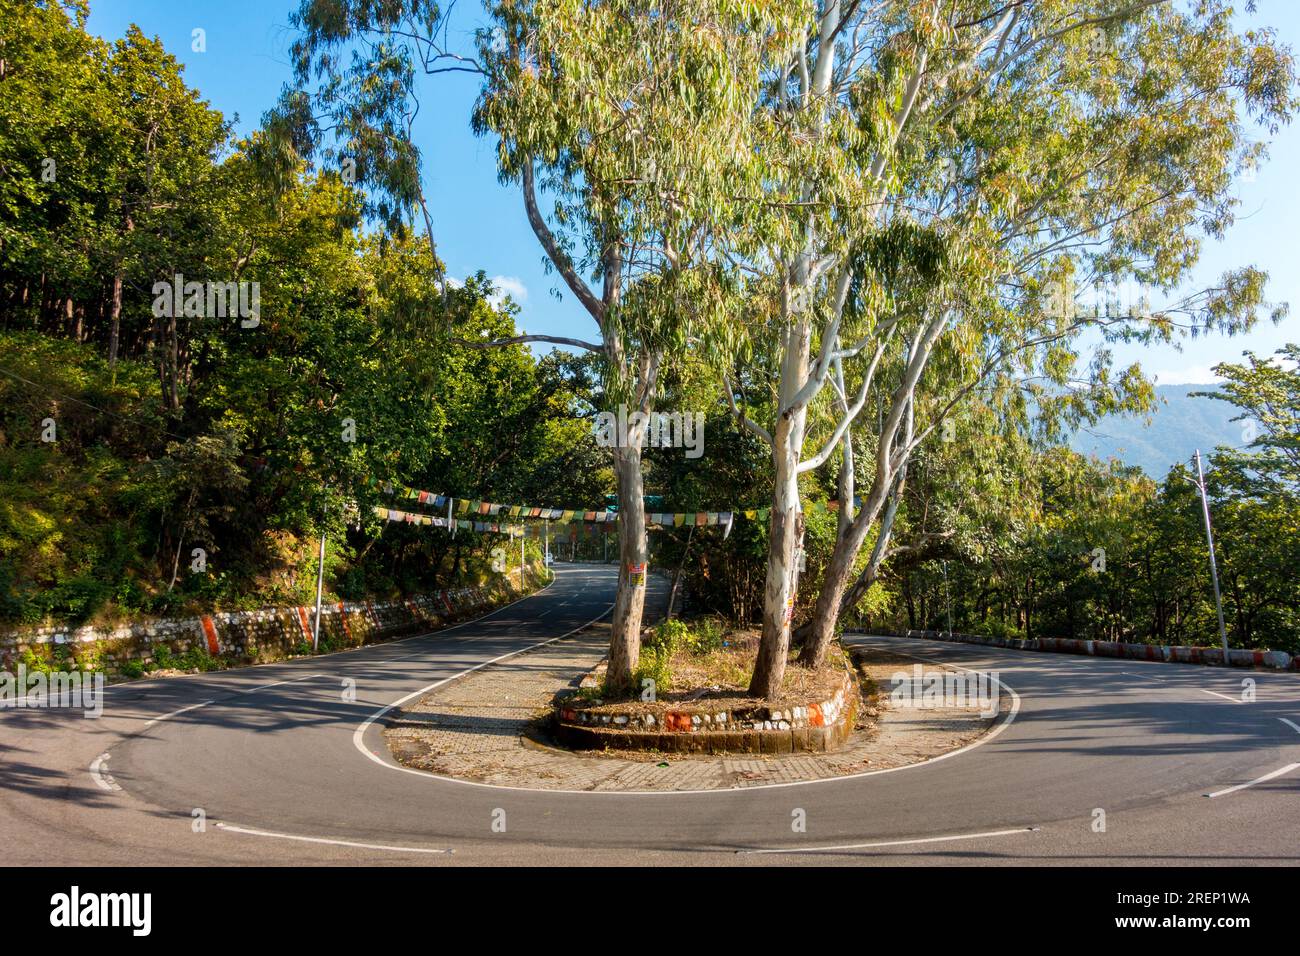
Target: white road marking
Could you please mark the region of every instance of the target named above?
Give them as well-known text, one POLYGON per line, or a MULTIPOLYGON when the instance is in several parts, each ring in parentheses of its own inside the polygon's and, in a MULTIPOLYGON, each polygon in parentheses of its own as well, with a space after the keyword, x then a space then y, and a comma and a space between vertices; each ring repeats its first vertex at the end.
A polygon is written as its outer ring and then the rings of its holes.
POLYGON ((1201 688, 1197 688, 1205 693, 1216 696, 1236 704, 1245 703, 1241 699, 1232 697, 1218 692, 1201 688))
MULTIPOLYGON (((368 727, 391 711, 412 700, 448 683, 492 664, 560 640, 595 623, 611 613, 613 606, 612 602, 598 617, 561 635, 485 661, 458 673, 425 686, 404 696, 380 709, 364 720, 357 728, 353 736, 354 745, 363 754, 383 767, 417 774, 421 776, 437 779, 447 779, 401 766, 388 763, 364 747, 364 735, 368 727)), ((530 788, 500 788, 504 789, 532 789, 530 788)))
MULTIPOLYGON (((385 642, 381 645, 371 645, 371 647, 383 647, 453 630, 492 616, 519 602, 544 591, 552 585, 553 581, 531 595, 526 595, 489 613, 442 630, 415 635, 395 641, 385 642)), ((89 770, 96 784, 104 790, 121 792, 122 788, 113 779, 104 766, 110 755, 106 752, 98 757, 91 764, 89 770)), ((315 673, 298 677, 269 682, 231 693, 231 697, 245 695, 272 687, 318 677, 330 677, 325 673, 315 673)), ((144 724, 142 728, 147 728, 185 713, 208 705, 214 702, 215 698, 199 702, 152 718, 144 724)), ((128 689, 138 683, 142 684, 147 682, 142 681, 124 685, 116 685, 116 689, 128 689)), ((182 677, 202 675, 178 675, 182 677)), ((363 650, 368 648, 357 648, 353 650, 363 650)), ((158 680, 166 678, 154 678, 158 680)))
POLYGON ((110 759, 107 752, 98 756, 91 764, 89 769, 93 780, 100 788, 110 792, 122 790, 116 783, 108 772, 105 764, 110 759))
MULTIPOLYGON (((250 694, 273 687, 319 677, 328 677, 332 675, 324 673, 314 673, 299 677, 280 680, 257 685, 250 688, 232 692, 232 697, 250 694)), ((193 704, 153 718, 147 721, 143 726, 147 728, 155 724, 163 722, 179 715, 214 703, 218 699, 214 698, 193 704)))
POLYGON ((1155 677, 1151 675, 1140 675, 1132 672, 1124 671, 1119 671, 1118 673, 1128 676, 1133 676, 1145 680, 1153 680, 1159 682, 1167 682, 1166 678, 1155 677))
MULTIPOLYGON (((386 761, 365 747, 363 737, 369 726, 390 711, 421 695, 442 685, 495 662, 559 640, 588 626, 608 614, 609 609, 599 617, 559 637, 550 639, 483 663, 416 691, 382 708, 359 725, 353 736, 354 746, 369 759, 387 769, 411 774, 425 779, 493 790, 606 797, 655 796, 685 796, 733 794, 758 790, 779 789, 835 783, 918 768, 960 755, 992 741, 1008 728, 1020 712, 1021 696, 999 678, 994 681, 1010 695, 1012 703, 1005 718, 993 730, 965 746, 917 763, 836 777, 720 789, 653 791, 601 791, 556 789, 497 785, 444 776, 386 761)), ((970 673, 969 669, 947 661, 910 654, 917 659, 943 664, 970 673)))
POLYGON ((738 850, 737 854, 798 854, 914 845, 997 837, 1037 832, 1038 827, 1023 827, 1015 829, 913 839, 852 844, 797 848, 778 848, 738 850))
MULTIPOLYGON (((335 675, 319 672, 298 677, 263 683, 250 688, 232 692, 231 697, 244 696, 274 687, 322 677, 328 678, 335 675)), ((145 723, 143 727, 148 727, 184 713, 209 705, 219 700, 214 698, 185 707, 151 719, 145 723)))
POLYGON ((1249 782, 1231 787, 1217 792, 1204 794, 1207 797, 1214 798, 1246 789, 1288 773, 1300 767, 1300 763, 1292 763, 1249 782))
POLYGON ((217 822, 215 827, 226 832, 312 843, 398 852, 446 855, 454 853, 453 849, 441 848, 426 848, 376 844, 324 838, 303 836, 241 827, 217 822))
POLYGON ((250 694, 273 687, 302 681, 319 677, 329 677, 333 675, 322 672, 281 680, 258 685, 247 689, 235 692, 235 696, 245 695, 250 694))
POLYGON ((1300 733, 1300 725, 1286 718, 1277 718, 1282 722, 1290 727, 1298 733, 1300 733))
MULTIPOLYGON (((380 650, 399 644, 446 633, 468 625, 482 621, 528 598, 541 593, 551 587, 553 580, 537 591, 511 602, 485 614, 442 629, 426 631, 405 637, 373 644, 350 648, 321 655, 310 655, 319 658, 361 651, 380 650)), ((155 682, 176 682, 207 677, 206 673, 173 675, 166 677, 146 678, 108 685, 104 689, 104 693, 117 691, 140 690, 155 682)), ((307 655, 255 666, 263 666, 270 668, 307 659, 307 655)), ((234 668, 233 670, 242 670, 245 668, 234 668)))
POLYGON ((210 699, 184 707, 148 720, 143 727, 149 727, 155 724, 163 722, 171 718, 207 705, 213 703, 214 699, 210 699))

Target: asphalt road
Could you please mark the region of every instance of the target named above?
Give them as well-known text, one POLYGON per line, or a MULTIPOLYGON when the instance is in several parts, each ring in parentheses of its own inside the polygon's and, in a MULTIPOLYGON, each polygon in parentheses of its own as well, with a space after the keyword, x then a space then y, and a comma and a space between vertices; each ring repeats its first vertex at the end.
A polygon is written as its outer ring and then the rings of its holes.
POLYGON ((593 864, 758 865, 807 863, 1295 864, 1300 854, 1300 678, 1293 675, 1031 653, 896 638, 850 637, 975 670, 996 671, 1016 703, 995 732, 970 749, 923 765, 829 781, 728 791, 652 794, 575 793, 515 790, 446 780, 400 767, 388 757, 378 722, 384 709, 485 663, 566 634, 608 613, 615 583, 613 567, 559 564, 556 582, 546 591, 454 629, 332 655, 190 677, 140 681, 108 688, 104 715, 95 721, 68 710, 0 710, 0 839, 9 865, 252 864, 593 864), (1256 681, 1256 701, 1240 701, 1244 678, 1256 681), (806 833, 791 832, 794 811, 805 813, 806 833))

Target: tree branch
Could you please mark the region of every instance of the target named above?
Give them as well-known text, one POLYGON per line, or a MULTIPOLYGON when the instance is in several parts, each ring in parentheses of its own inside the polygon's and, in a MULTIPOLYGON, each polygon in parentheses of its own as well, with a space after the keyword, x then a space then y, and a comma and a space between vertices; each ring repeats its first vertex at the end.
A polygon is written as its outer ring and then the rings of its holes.
POLYGON ((484 341, 478 341, 460 338, 452 338, 450 343, 474 349, 485 349, 534 342, 543 342, 558 345, 567 345, 595 352, 604 352, 603 346, 598 344, 574 338, 537 334, 527 334, 507 338, 484 341))
POLYGON ((578 274, 571 258, 559 245, 541 213, 537 203, 532 160, 529 156, 524 163, 522 175, 522 187, 528 221, 544 250, 573 293, 602 328, 605 314, 605 306, 578 274))

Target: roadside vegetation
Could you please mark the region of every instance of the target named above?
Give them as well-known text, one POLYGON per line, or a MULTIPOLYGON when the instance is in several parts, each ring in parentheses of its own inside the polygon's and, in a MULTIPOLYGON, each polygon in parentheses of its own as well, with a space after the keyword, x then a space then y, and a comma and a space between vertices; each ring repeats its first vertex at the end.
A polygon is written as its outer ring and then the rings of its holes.
MULTIPOLYGON (((1215 644, 1217 627, 1199 492, 1188 464, 1156 482, 1132 467, 1084 458, 1064 448, 1066 434, 1111 413, 1149 411, 1154 394, 1142 366, 1114 367, 1112 345, 1238 335, 1288 314, 1248 262, 1203 287, 1189 287, 1203 241, 1221 237, 1235 220, 1235 178, 1264 159, 1264 140, 1297 110, 1293 57, 1267 30, 1240 30, 1226 3, 1157 4, 1104 0, 889 2, 495 0, 466 50, 446 50, 448 9, 424 0, 302 0, 292 23, 292 80, 255 131, 238 138, 159 41, 134 28, 110 43, 86 32, 87 3, 0 0, 0 629, 314 602, 321 537, 327 600, 384 599, 500 575, 499 535, 380 521, 386 482, 486 502, 619 510, 608 686, 630 696, 646 678, 677 693, 717 683, 761 699, 837 660, 843 628, 915 628, 1189 644, 1215 644), (447 276, 430 216, 413 124, 447 121, 418 98, 445 68, 477 74, 483 88, 469 123, 498 161, 562 293, 594 328, 590 340, 522 333, 518 307, 482 273, 447 276), (673 448, 598 445, 592 419, 621 406, 704 416, 704 457, 673 448), (238 285, 238 314, 158 304, 173 280, 238 285), (643 628, 646 563, 672 574, 689 616, 643 628), (645 512, 728 511, 728 526, 647 527, 645 512)), ((1218 366, 1243 433, 1239 446, 1205 450, 1228 636, 1235 646, 1300 651, 1300 346, 1218 366)))

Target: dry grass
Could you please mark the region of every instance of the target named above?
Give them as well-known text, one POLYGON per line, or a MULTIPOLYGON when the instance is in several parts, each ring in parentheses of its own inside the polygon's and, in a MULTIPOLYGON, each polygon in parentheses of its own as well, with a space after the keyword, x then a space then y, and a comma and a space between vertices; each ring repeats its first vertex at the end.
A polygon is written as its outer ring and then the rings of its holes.
MULTIPOLYGON (((811 669, 798 664, 792 651, 783 679, 779 700, 772 702, 750 696, 748 692, 761 634, 753 628, 727 631, 722 648, 705 654, 694 654, 687 648, 678 648, 670 660, 671 686, 666 690, 659 688, 656 702, 616 702, 588 703, 587 708, 598 711, 607 709, 626 714, 661 713, 669 703, 682 712, 728 710, 739 711, 762 706, 802 706, 823 701, 838 691, 847 664, 837 646, 820 669, 811 669)), ((588 689, 584 696, 592 698, 603 683, 606 663, 602 662, 582 682, 588 689)))

